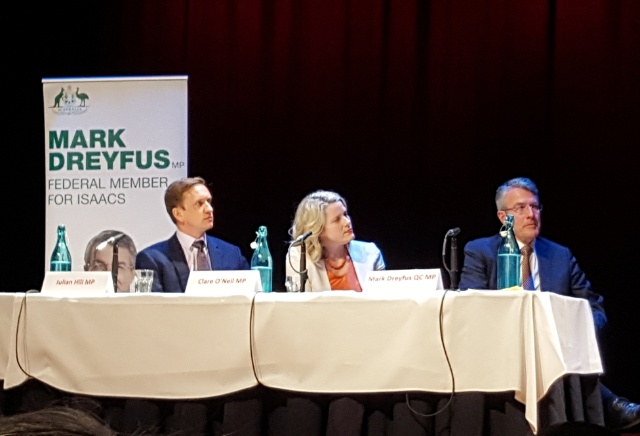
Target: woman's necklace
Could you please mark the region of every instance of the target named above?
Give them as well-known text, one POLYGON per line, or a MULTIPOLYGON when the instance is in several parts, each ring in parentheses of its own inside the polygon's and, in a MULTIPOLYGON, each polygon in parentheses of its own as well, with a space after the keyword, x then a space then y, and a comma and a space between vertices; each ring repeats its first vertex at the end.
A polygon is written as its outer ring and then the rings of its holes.
POLYGON ((344 267, 344 266, 349 258, 350 258, 348 254, 345 257, 339 265, 332 264, 330 260, 327 258, 323 259, 325 260, 325 264, 334 270, 339 270, 344 267))

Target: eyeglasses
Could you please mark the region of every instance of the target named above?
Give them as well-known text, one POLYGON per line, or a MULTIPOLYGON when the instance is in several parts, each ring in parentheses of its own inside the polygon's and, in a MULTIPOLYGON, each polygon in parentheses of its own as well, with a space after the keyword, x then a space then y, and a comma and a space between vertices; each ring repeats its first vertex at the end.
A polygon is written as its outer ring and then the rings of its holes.
MULTIPOLYGON (((92 263, 89 267, 89 271, 111 271, 111 269, 107 269, 107 265, 103 263, 99 262, 94 262, 96 263, 92 263)), ((118 267, 118 271, 126 272, 134 270, 133 266, 131 266, 124 264, 119 264, 118 267)))
POLYGON ((543 210, 543 206, 539 204, 533 203, 535 204, 518 204, 512 208, 503 209, 504 212, 511 211, 518 215, 523 215, 527 213, 530 208, 533 213, 538 213, 543 210))

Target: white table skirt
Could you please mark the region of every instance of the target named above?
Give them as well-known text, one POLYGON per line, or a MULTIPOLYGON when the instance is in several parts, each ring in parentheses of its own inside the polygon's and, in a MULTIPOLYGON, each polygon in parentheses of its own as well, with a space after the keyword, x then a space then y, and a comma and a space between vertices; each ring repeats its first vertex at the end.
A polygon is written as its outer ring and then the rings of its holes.
MULTIPOLYGON (((443 291, 402 295, 390 291, 376 295, 345 292, 257 295, 254 325, 254 356, 261 384, 271 387, 310 392, 365 392, 426 391, 446 393, 452 391, 452 378, 440 338, 439 315, 443 291)), ((461 392, 477 391, 490 392, 515 391, 515 398, 526 405, 526 416, 535 431, 537 422, 537 403, 557 379, 568 373, 585 374, 603 373, 590 307, 587 301, 548 293, 524 291, 467 291, 446 293, 444 302, 443 323, 444 341, 455 379, 455 390, 461 392)))
POLYGON ((27 294, 27 305, 23 308, 18 335, 18 361, 11 351, 15 349, 15 332, 23 294, 16 294, 13 310, 13 323, 9 341, 9 356, 4 377, 5 389, 21 384, 30 376, 64 391, 93 395, 159 398, 198 398, 219 396, 257 385, 251 364, 249 337, 251 299, 245 296, 205 297, 176 294, 117 294, 77 298, 44 296, 39 294, 27 294))
POLYGON ((25 294, 4 293, 0 293, 0 381, 5 378, 6 371, 10 357, 14 353, 10 348, 11 336, 13 320, 13 307, 16 296, 22 296, 25 294))
MULTIPOLYGON (((402 293, 393 291, 364 294, 347 291, 311 293, 273 293, 256 295, 251 335, 251 299, 246 296, 189 296, 182 294, 119 294, 79 297, 55 297, 29 293, 16 331, 24 294, 0 294, 0 374, 6 389, 20 384, 30 376, 65 391, 93 395, 180 399, 218 396, 262 384, 268 387, 315 393, 357 393, 423 391, 445 393, 452 392, 452 378, 441 341, 439 320, 443 291, 402 293)), ((501 392, 514 390, 516 399, 526 405, 526 418, 536 432, 537 404, 553 383, 565 374, 598 374, 603 372, 590 308, 587 301, 548 293, 524 291, 468 291, 446 293, 443 308, 443 335, 457 391, 501 392)))

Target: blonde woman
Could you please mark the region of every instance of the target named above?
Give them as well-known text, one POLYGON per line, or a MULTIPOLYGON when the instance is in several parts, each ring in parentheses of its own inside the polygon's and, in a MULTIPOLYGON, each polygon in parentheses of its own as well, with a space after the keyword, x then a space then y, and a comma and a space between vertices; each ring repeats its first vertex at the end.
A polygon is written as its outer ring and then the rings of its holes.
MULTIPOLYGON (((346 201, 338 194, 331 191, 319 190, 309 194, 298 205, 292 226, 289 231, 293 241, 308 232, 312 233, 305 241, 307 275, 305 291, 347 290, 362 291, 361 284, 370 270, 385 270, 385 263, 381 252, 374 243, 355 240, 351 219, 348 214, 346 201)), ((299 277, 301 245, 289 249, 286 260, 286 276, 299 277)))

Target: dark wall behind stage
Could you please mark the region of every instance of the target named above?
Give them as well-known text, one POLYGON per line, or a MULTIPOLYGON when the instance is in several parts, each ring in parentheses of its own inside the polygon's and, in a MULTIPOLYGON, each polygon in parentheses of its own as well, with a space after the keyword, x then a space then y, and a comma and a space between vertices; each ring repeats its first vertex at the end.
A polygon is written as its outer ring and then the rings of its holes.
POLYGON ((43 278, 45 204, 42 78, 136 75, 189 75, 189 174, 203 176, 211 183, 217 215, 213 234, 239 245, 249 259, 257 226, 266 224, 275 264, 275 287, 282 288, 287 231, 298 200, 318 188, 337 190, 347 199, 358 239, 378 242, 390 269, 443 267, 441 255, 444 234, 451 227, 461 227, 458 244, 499 230, 493 198, 497 185, 514 176, 531 176, 539 185, 543 205, 543 235, 570 247, 595 287, 604 297, 610 324, 601 341, 608 385, 617 393, 640 401, 638 341, 640 292, 637 282, 637 216, 640 180, 638 159, 640 104, 640 3, 636 0, 493 0, 454 2, 441 0, 209 1, 166 1, 47 2, 37 7, 11 6, 6 16, 20 24, 5 40, 5 170, 2 177, 5 188, 4 242, 13 249, 3 254, 4 274, 0 291, 39 289, 43 278))

